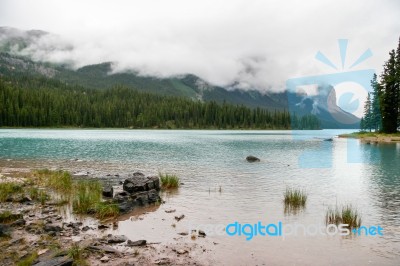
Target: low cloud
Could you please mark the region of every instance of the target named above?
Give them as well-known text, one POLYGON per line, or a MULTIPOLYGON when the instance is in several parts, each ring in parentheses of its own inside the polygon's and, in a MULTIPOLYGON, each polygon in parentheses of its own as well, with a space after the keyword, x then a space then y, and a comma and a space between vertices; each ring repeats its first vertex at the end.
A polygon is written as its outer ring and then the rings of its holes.
POLYGON ((321 51, 340 66, 340 58, 336 39, 349 38, 347 63, 353 61, 365 50, 370 48, 375 55, 357 68, 374 68, 379 72, 389 50, 396 47, 400 31, 398 17, 400 6, 397 1, 296 1, 292 0, 280 1, 246 1, 238 0, 224 1, 144 0, 126 1, 122 0, 102 2, 98 1, 59 1, 41 0, 35 1, 5 0, 0 5, 0 26, 9 26, 27 30, 38 29, 53 33, 41 35, 21 52, 40 60, 70 64, 76 68, 86 65, 109 61, 115 62, 113 72, 135 71, 142 75, 165 77, 190 73, 197 75, 212 84, 265 91, 283 91, 286 79, 299 76, 333 72, 329 68, 314 59, 316 52, 321 51))

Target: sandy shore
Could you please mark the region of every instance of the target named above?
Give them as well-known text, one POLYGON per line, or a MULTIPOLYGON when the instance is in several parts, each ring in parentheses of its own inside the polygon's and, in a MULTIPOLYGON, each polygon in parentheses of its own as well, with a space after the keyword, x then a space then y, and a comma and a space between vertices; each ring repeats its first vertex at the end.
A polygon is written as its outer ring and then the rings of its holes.
POLYGON ((360 139, 361 142, 369 144, 384 143, 399 143, 400 141, 400 135, 398 134, 391 134, 371 133, 360 133, 356 132, 356 133, 347 134, 343 134, 338 136, 340 138, 353 138, 360 139))

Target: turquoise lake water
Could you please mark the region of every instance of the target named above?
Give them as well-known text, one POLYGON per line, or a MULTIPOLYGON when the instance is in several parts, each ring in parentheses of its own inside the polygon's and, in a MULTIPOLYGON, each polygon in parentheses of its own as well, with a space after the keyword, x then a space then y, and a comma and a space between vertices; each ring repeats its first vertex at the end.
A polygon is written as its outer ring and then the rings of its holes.
POLYGON ((338 134, 352 132, 348 130, 295 131, 224 131, 192 130, 188 131, 158 130, 61 130, 29 129, 0 129, 0 166, 4 169, 16 167, 61 168, 76 172, 89 172, 89 177, 109 178, 108 174, 121 176, 139 170, 149 174, 156 174, 160 171, 179 175, 183 184, 176 193, 166 195, 166 204, 147 216, 154 222, 129 221, 121 222, 120 231, 134 238, 143 237, 157 242, 160 237, 167 239, 172 236, 170 223, 163 222, 159 218, 165 216, 163 209, 172 207, 185 214, 186 218, 175 230, 183 230, 187 224, 227 224, 237 221, 241 223, 254 223, 261 221, 268 223, 281 221, 287 224, 324 224, 327 208, 342 204, 353 204, 361 214, 363 226, 381 225, 384 229, 384 236, 354 236, 350 237, 310 236, 300 236, 284 238, 256 237, 248 242, 242 237, 208 236, 207 241, 220 243, 214 247, 216 261, 232 265, 257 264, 265 264, 328 265, 352 264, 357 265, 400 265, 400 144, 367 145, 355 140, 336 138, 338 134), (286 187, 302 188, 308 192, 307 207, 298 213, 285 214, 282 199, 286 187), (260 163, 248 163, 245 159, 249 154, 261 158, 260 163), (159 228, 160 232, 154 233, 154 227, 159 228), (323 141, 331 137, 334 141, 323 141))

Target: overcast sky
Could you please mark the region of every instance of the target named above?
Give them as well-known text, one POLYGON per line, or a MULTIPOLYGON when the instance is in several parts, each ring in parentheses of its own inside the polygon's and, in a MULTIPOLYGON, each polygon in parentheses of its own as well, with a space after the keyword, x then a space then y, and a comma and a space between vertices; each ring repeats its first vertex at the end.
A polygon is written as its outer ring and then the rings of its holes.
MULTIPOLYGON (((0 0, 0 26, 8 26, 25 30, 34 29, 41 29, 58 35, 63 42, 71 43, 75 48, 71 51, 56 51, 40 56, 48 60, 56 61, 71 60, 78 66, 109 61, 117 62, 115 71, 135 70, 145 75, 166 76, 193 73, 214 84, 223 85, 239 82, 241 86, 261 89, 280 90, 284 88, 286 79, 306 75, 337 72, 314 59, 318 50, 326 55, 335 65, 341 65, 337 39, 349 39, 346 63, 347 67, 354 62, 366 49, 370 48, 374 56, 351 70, 372 68, 380 72, 383 63, 387 58, 389 50, 396 47, 400 34, 400 1, 371 1, 361 0, 305 1, 229 0, 225 1, 209 0, 117 0, 110 1, 56 0, 0 0)), ((59 39, 51 38, 45 41, 56 43, 59 39)))

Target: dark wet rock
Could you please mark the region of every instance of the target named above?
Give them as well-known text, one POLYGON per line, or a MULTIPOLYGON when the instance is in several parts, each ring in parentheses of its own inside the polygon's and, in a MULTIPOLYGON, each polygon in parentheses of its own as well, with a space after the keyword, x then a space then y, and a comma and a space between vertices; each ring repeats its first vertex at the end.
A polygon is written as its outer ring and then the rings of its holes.
POLYGON ((7 225, 1 224, 0 225, 0 237, 7 236, 9 235, 9 227, 7 225))
POLYGON ((260 159, 254 156, 250 155, 251 156, 247 156, 246 159, 248 162, 260 162, 260 159))
POLYGON ((183 214, 179 216, 175 216, 175 220, 179 221, 183 219, 185 216, 184 214, 183 214))
POLYGON ((98 246, 92 245, 90 247, 89 245, 87 249, 91 250, 98 251, 106 253, 118 254, 121 253, 117 250, 109 246, 102 245, 98 246))
POLYGON ((326 138, 328 139, 324 139, 324 141, 333 141, 333 138, 326 138))
POLYGON ((107 238, 107 242, 110 244, 115 244, 122 243, 128 240, 126 236, 122 235, 109 235, 107 238))
POLYGON ((156 189, 152 189, 152 190, 134 193, 124 196, 118 195, 114 200, 118 205, 120 213, 125 213, 130 211, 138 207, 142 207, 153 203, 159 202, 161 199, 159 195, 159 193, 156 189))
POLYGON ((175 209, 171 209, 169 210, 165 210, 166 213, 172 213, 176 211, 175 209))
POLYGON ((123 184, 123 190, 128 192, 131 193, 139 192, 151 190, 153 189, 160 190, 160 182, 158 176, 146 177, 141 173, 139 172, 135 172, 132 177, 126 179, 123 184))
POLYGON ((179 235, 186 236, 188 235, 188 232, 182 232, 178 233, 179 235))
POLYGON ((88 226, 84 226, 81 230, 85 232, 92 229, 93 228, 91 228, 88 226))
POLYGON ((35 264, 33 265, 38 266, 72 266, 74 261, 73 260, 73 259, 67 256, 57 256, 59 257, 50 258, 42 260, 35 264))
POLYGON ((26 221, 22 218, 20 219, 19 219, 15 221, 11 224, 11 226, 16 227, 24 226, 26 223, 26 221))
POLYGON ((140 240, 134 241, 128 240, 127 244, 126 245, 131 247, 136 246, 144 246, 148 243, 147 242, 146 240, 140 240))
POLYGON ((50 231, 46 233, 48 234, 48 235, 53 237, 57 236, 57 232, 54 231, 50 231))
POLYGON ((104 197, 111 197, 109 198, 113 197, 113 187, 108 185, 109 186, 105 186, 103 189, 102 194, 104 197))
POLYGON ((203 230, 199 230, 198 232, 198 236, 201 237, 205 237, 206 235, 206 234, 203 230))
POLYGON ((49 225, 45 225, 43 228, 44 231, 47 232, 52 232, 50 231, 57 232, 61 232, 62 230, 63 229, 59 226, 49 225))
POLYGON ((75 223, 71 222, 69 223, 63 223, 63 228, 65 225, 65 227, 74 229, 75 230, 79 230, 80 226, 82 226, 82 222, 77 222, 75 223))
POLYGON ((100 230, 106 229, 110 228, 106 225, 101 224, 99 225, 98 226, 99 231, 100 230))

